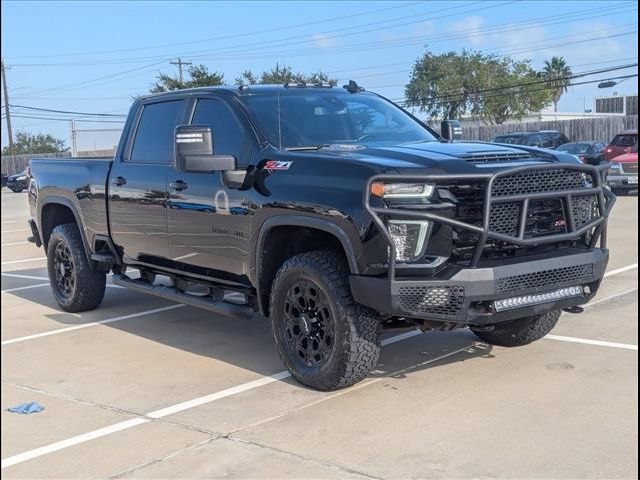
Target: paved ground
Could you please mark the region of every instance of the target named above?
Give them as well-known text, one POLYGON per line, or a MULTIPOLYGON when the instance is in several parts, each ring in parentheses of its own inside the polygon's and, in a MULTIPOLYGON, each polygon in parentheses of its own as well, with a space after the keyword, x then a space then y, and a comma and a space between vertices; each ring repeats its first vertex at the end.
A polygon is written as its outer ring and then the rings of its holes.
POLYGON ((417 478, 637 478, 638 334, 637 298, 638 220, 637 197, 620 198, 615 208, 610 231, 611 259, 607 278, 595 302, 581 315, 564 315, 551 337, 518 349, 493 348, 478 342, 469 331, 387 337, 378 369, 363 383, 339 393, 320 393, 303 388, 283 373, 265 319, 257 317, 249 321, 233 320, 110 286, 101 309, 79 315, 59 311, 48 288, 42 250, 26 243, 26 196, 2 192, 2 478, 222 478, 417 478), (46 409, 30 416, 7 413, 5 408, 27 401, 39 401, 46 409))

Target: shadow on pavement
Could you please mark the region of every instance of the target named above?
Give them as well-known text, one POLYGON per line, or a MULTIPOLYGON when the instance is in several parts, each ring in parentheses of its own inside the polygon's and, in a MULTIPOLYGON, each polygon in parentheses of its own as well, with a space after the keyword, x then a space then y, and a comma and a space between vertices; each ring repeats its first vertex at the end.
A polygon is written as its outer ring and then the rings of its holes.
MULTIPOLYGON (((284 368, 277 354, 268 320, 258 315, 249 320, 237 319, 213 314, 203 310, 186 306, 184 307, 105 324, 99 328, 107 327, 193 354, 213 359, 264 375, 270 375, 284 368)), ((477 341, 476 337, 466 329, 450 332, 428 332, 384 347, 378 365, 370 377, 385 377, 402 378, 413 372, 477 358, 491 358, 491 348, 477 341)), ((61 313, 47 313, 46 317, 66 326, 93 322, 173 304, 163 300, 122 289, 108 289, 103 305, 92 312, 83 312, 81 317, 60 311, 48 287, 15 291, 9 294, 59 311, 61 313)), ((12 272, 21 275, 39 276, 30 269, 12 272)), ((99 341, 98 333, 91 341, 99 341)), ((30 280, 32 285, 43 281, 30 280)), ((384 339, 393 335, 385 334, 384 339)), ((4 288, 14 288, 13 284, 4 288)))

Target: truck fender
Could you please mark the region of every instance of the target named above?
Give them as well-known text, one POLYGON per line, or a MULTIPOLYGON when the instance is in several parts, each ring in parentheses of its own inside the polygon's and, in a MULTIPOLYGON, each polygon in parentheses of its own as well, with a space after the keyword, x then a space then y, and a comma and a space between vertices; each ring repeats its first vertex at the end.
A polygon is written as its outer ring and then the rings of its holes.
POLYGON ((281 216, 275 216, 268 219, 262 224, 258 236, 255 248, 252 252, 251 266, 255 273, 255 285, 260 314, 264 314, 266 311, 262 301, 262 294, 260 282, 260 273, 261 263, 259 258, 266 236, 271 229, 278 226, 297 226, 317 229, 331 234, 338 239, 344 250, 348 264, 349 269, 352 274, 357 274, 359 271, 356 255, 352 243, 347 234, 341 227, 336 224, 321 218, 299 215, 285 215, 281 216))
POLYGON ((83 224, 77 208, 76 206, 69 198, 61 196, 48 196, 40 202, 38 208, 38 221, 42 240, 44 243, 44 238, 42 213, 44 206, 51 204, 58 204, 69 208, 75 219, 82 241, 87 259, 90 265, 93 267, 94 263, 91 258, 91 248, 87 239, 83 224))

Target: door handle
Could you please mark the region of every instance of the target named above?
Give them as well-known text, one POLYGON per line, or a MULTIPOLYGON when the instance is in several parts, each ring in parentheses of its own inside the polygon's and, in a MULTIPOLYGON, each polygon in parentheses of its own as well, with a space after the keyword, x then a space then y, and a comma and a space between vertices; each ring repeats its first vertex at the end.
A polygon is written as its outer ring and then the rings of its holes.
POLYGON ((169 187, 172 189, 180 191, 185 189, 189 186, 188 185, 187 183, 181 180, 177 180, 177 181, 169 183, 169 187))
POLYGON ((112 183, 117 186, 121 186, 125 184, 126 184, 126 179, 120 175, 112 180, 112 183))

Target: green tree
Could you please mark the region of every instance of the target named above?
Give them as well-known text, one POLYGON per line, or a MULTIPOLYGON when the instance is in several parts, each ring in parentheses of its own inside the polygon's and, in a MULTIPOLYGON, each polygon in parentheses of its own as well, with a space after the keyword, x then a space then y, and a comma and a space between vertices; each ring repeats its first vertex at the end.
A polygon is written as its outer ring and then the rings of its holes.
POLYGON ((337 79, 332 79, 326 74, 320 70, 314 73, 309 74, 305 74, 298 72, 294 72, 291 67, 286 65, 283 66, 277 65, 269 70, 263 72, 258 76, 254 75, 251 70, 245 70, 235 81, 236 85, 274 84, 297 83, 308 83, 312 84, 327 83, 333 86, 337 85, 337 79))
POLYGON ((538 111, 552 102, 549 91, 544 88, 544 81, 539 74, 532 69, 529 61, 520 61, 481 52, 464 50, 460 53, 452 52, 436 55, 427 50, 414 64, 409 83, 405 87, 406 105, 427 113, 432 119, 445 118, 457 118, 466 115, 492 123, 499 124, 510 118, 518 119, 532 111, 538 111))
POLYGON ((567 90, 571 80, 569 77, 573 74, 572 70, 566 63, 565 59, 562 57, 553 56, 550 60, 545 61, 545 65, 542 72, 543 77, 547 80, 549 88, 553 89, 553 96, 554 112, 557 112, 558 103, 561 97, 567 90))
MULTIPOLYGON (((64 141, 56 138, 48 134, 29 134, 31 133, 21 131, 16 134, 14 139, 13 152, 15 154, 27 154, 48 153, 65 152, 69 150, 64 141)), ((10 155, 9 148, 10 147, 6 146, 2 149, 2 155, 10 155)))
POLYGON ((188 88, 212 86, 220 85, 224 84, 224 74, 217 72, 210 72, 206 66, 202 65, 196 65, 188 68, 187 72, 190 78, 187 80, 180 81, 179 77, 175 77, 161 72, 157 77, 156 84, 150 90, 151 93, 156 93, 168 91, 188 88))

